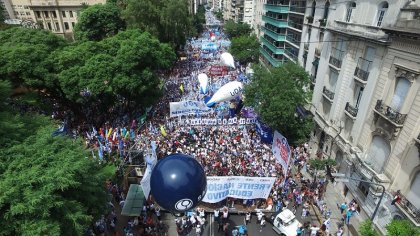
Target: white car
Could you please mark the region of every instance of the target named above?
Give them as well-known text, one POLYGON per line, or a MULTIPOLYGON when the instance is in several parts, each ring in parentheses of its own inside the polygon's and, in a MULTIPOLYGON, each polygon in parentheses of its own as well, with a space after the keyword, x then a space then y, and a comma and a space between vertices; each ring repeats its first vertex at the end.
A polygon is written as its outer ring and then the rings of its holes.
POLYGON ((295 216, 289 209, 285 209, 280 213, 276 216, 273 222, 273 230, 282 236, 296 236, 297 234, 297 230, 300 223, 295 217, 295 216))

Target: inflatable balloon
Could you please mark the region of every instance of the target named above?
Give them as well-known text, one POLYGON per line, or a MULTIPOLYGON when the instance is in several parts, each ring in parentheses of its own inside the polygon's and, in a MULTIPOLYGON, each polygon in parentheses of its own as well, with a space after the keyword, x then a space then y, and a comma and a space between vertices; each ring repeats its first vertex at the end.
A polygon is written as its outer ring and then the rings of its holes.
POLYGON ((240 82, 236 81, 232 81, 222 86, 212 97, 206 104, 209 107, 213 106, 215 102, 216 103, 227 101, 233 99, 239 95, 240 95, 243 90, 243 84, 240 82))
POLYGON ((183 213, 195 207, 202 199, 206 193, 207 185, 206 176, 204 170, 198 162, 197 160, 187 155, 178 153, 170 155, 160 160, 153 169, 151 176, 151 182, 150 184, 151 192, 156 202, 165 209, 174 213, 183 213))
POLYGON ((206 74, 203 73, 198 75, 198 79, 200 86, 200 91, 202 94, 206 94, 208 91, 208 78, 206 74))
POLYGON ((222 53, 220 57, 221 59, 222 64, 223 64, 229 67, 235 68, 234 60, 232 55, 230 53, 224 52, 226 53, 222 53))

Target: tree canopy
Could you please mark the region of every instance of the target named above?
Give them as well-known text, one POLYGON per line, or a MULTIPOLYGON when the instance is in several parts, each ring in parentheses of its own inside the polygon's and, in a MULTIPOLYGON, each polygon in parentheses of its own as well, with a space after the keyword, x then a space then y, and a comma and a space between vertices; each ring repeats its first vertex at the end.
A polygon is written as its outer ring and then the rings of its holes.
POLYGON ((13 113, 6 103, 7 95, 11 93, 11 84, 6 81, 0 81, 1 100, 2 108, 0 112, 0 190, 0 215, 1 219, 0 224, 1 230, 0 235, 82 235, 91 222, 106 211, 107 196, 104 186, 105 178, 115 173, 115 169, 102 166, 95 161, 85 158, 89 155, 80 143, 65 137, 52 137, 51 133, 54 129, 50 120, 43 116, 32 114, 20 115, 13 113))
POLYGON ((257 62, 258 60, 260 43, 255 35, 248 36, 244 35, 232 39, 231 42, 230 52, 234 57, 237 60, 242 64, 246 64, 252 62, 257 62))
POLYGON ((420 229, 419 227, 415 227, 412 223, 407 220, 397 220, 393 219, 386 227, 387 232, 387 236, 405 236, 420 235, 420 229))
POLYGON ((138 29, 149 32, 163 42, 168 43, 176 47, 184 44, 186 38, 192 36, 194 32, 193 27, 193 16, 189 13, 187 0, 144 0, 140 1, 134 0, 127 0, 125 4, 125 8, 123 11, 123 17, 126 21, 129 28, 134 29, 138 29))
POLYGON ((224 25, 225 33, 231 38, 233 38, 243 36, 249 36, 252 30, 248 24, 240 22, 241 23, 237 23, 232 20, 227 20, 224 25))
POLYGON ((308 118, 302 118, 297 115, 296 110, 298 106, 303 106, 309 103, 311 95, 308 89, 310 85, 309 75, 299 65, 292 63, 287 63, 282 66, 269 71, 264 68, 256 68, 251 83, 245 86, 245 104, 253 107, 261 117, 262 121, 271 127, 271 128, 280 132, 287 138, 291 144, 298 144, 306 141, 313 126, 313 121, 308 118))
POLYGON ((146 32, 135 30, 121 31, 116 35, 98 42, 94 41, 79 42, 70 44, 63 39, 49 32, 20 28, 15 28, 0 32, 0 77, 12 82, 14 87, 22 86, 39 91, 52 98, 65 108, 71 110, 74 114, 83 118, 92 114, 87 114, 84 108, 89 107, 91 112, 98 112, 107 111, 117 104, 124 103, 126 107, 132 106, 145 107, 149 106, 159 97, 160 91, 158 86, 160 82, 158 75, 159 71, 169 68, 175 60, 176 56, 172 48, 167 44, 163 44, 146 32), (88 96, 83 96, 82 91, 88 92, 88 96))
POLYGON ((116 35, 120 31, 125 29, 125 21, 121 17, 120 8, 116 4, 112 3, 107 3, 105 4, 98 4, 86 7, 82 10, 77 23, 74 30, 74 33, 76 40, 84 40, 99 41, 105 38, 116 35))

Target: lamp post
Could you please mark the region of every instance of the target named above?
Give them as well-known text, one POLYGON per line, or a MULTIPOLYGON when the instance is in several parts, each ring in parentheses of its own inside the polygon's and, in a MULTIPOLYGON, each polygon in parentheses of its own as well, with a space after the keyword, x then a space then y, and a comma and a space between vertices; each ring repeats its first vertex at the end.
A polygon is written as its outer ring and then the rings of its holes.
POLYGON ((384 185, 373 182, 355 178, 345 176, 345 174, 341 173, 332 173, 332 176, 337 177, 342 177, 334 180, 338 182, 349 182, 349 180, 353 180, 371 184, 376 185, 382 187, 382 192, 379 200, 371 217, 371 221, 373 222, 383 198, 385 193, 385 187, 384 185))

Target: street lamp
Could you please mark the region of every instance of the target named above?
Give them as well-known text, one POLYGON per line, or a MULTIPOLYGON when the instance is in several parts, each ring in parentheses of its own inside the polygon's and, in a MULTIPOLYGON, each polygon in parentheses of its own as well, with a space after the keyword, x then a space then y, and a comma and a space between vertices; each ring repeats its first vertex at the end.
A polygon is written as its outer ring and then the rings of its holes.
POLYGON ((340 182, 349 182, 349 180, 353 180, 371 184, 376 185, 382 187, 382 192, 379 200, 371 217, 371 219, 372 223, 376 215, 380 205, 385 193, 385 187, 384 185, 373 182, 355 178, 345 176, 345 174, 341 173, 332 173, 331 175, 334 177, 340 177, 337 179, 335 179, 335 181, 340 182))

